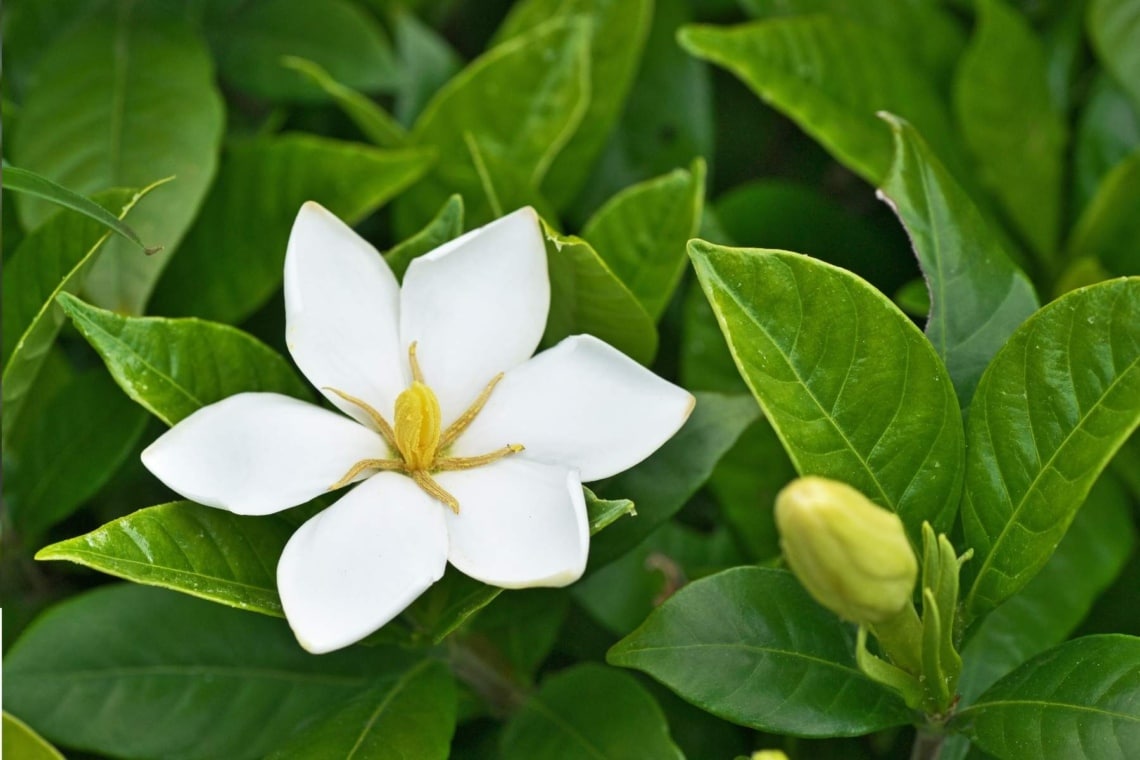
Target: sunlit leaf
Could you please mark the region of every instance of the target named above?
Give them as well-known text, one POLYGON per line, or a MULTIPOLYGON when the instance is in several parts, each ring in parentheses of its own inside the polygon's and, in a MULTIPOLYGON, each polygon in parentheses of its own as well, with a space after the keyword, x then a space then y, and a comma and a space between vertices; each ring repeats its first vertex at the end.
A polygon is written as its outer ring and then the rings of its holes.
POLYGON ((22 760, 64 760, 64 756, 41 737, 25 723, 7 712, 3 712, 2 720, 3 747, 0 756, 22 760))

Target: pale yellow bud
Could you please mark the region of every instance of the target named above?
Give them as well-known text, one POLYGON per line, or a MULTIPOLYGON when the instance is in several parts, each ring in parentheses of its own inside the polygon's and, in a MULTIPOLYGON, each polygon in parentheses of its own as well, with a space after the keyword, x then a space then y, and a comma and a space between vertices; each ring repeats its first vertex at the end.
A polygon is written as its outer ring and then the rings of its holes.
POLYGON ((783 751, 771 749, 769 750, 762 750, 756 751, 751 755, 751 760, 788 760, 787 756, 783 751))
POLYGON ((860 624, 875 625, 891 619, 910 603, 917 576, 917 560, 908 542, 903 524, 897 515, 875 505, 860 492, 843 483, 819 477, 804 477, 790 483, 776 497, 775 516, 784 555, 793 572, 816 600, 843 618, 860 624))
POLYGON ((395 405, 395 424, 394 435, 396 444, 409 470, 422 471, 429 469, 436 456, 441 434, 441 414, 438 400, 433 391, 423 383, 416 381, 397 397, 395 405))

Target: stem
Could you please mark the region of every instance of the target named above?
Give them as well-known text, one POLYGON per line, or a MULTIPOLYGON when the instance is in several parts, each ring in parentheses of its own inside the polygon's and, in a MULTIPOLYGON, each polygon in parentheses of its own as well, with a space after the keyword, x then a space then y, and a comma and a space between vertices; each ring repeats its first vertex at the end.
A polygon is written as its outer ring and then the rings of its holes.
POLYGON ((528 699, 528 689, 514 677, 509 664, 493 646, 476 636, 452 636, 447 640, 448 660, 454 676, 471 688, 473 692, 483 699, 495 716, 502 718, 508 717, 528 699))
POLYGON ((917 727, 916 735, 909 760, 938 760, 945 737, 943 734, 926 731, 923 727, 917 727))

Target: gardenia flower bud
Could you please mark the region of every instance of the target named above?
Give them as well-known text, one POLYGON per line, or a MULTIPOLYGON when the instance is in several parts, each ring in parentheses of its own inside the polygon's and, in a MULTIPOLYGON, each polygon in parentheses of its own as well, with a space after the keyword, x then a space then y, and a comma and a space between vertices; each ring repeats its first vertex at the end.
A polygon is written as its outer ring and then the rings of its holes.
POLYGON ((898 516, 875 505, 861 493, 846 484, 819 477, 804 477, 791 482, 777 496, 775 514, 783 552, 793 572, 817 601, 847 620, 864 625, 875 625, 894 618, 910 602, 917 575, 917 562, 898 516))

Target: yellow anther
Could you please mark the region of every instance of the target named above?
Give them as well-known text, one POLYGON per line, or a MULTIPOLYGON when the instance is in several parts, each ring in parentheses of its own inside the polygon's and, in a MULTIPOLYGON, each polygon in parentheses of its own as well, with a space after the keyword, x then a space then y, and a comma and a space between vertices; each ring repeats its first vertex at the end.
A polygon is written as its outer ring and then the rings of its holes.
POLYGON ((401 460, 381 459, 363 459, 353 465, 341 479, 329 487, 330 491, 338 489, 350 483, 362 472, 369 470, 404 471, 405 467, 401 460))
POLYGON ((433 391, 421 382, 416 381, 398 396, 395 405, 395 436, 397 447, 409 471, 426 471, 431 468, 438 450, 441 432, 441 415, 439 403, 433 391))
POLYGON ((415 483, 421 487, 426 493, 444 504, 452 510, 455 514, 459 514, 460 508, 457 499, 444 489, 425 471, 419 470, 409 473, 415 483))
POLYGON ((524 450, 524 446, 517 444, 512 444, 487 454, 469 457, 448 457, 436 459, 434 469, 442 471, 470 469, 488 464, 510 455, 524 450))
POLYGON ((439 448, 446 448, 471 424, 483 408, 499 381, 503 378, 504 374, 500 372, 492 379, 469 408, 452 423, 442 435, 439 448))
POLYGON ((329 390, 346 401, 355 405, 363 410, 373 422, 377 430, 392 449, 397 449, 393 430, 391 426, 379 412, 365 401, 330 386, 325 386, 325 390, 329 390))
POLYGON ((416 355, 417 343, 413 341, 409 346, 409 362, 411 369, 414 382, 424 383, 424 377, 416 355))

